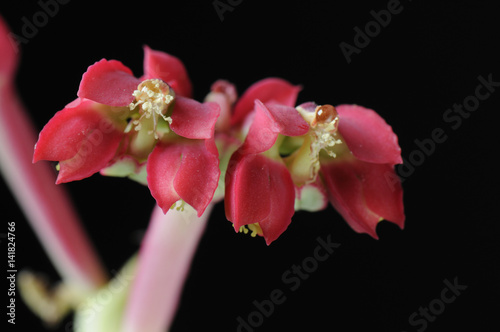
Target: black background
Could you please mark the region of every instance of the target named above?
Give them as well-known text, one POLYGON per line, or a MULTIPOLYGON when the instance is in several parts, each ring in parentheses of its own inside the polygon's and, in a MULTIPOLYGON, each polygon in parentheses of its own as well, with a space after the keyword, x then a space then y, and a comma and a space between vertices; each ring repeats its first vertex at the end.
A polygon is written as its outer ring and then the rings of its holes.
MULTIPOLYGON (((379 241, 353 232, 331 207, 319 213, 297 212, 289 229, 268 248, 262 240, 235 233, 224 216, 223 204, 217 205, 197 252, 171 332, 200 330, 237 331, 237 317, 247 318, 256 309, 253 302, 268 299, 272 290, 281 289, 287 298, 255 331, 417 331, 409 322, 410 315, 441 296, 445 279, 468 286, 433 322, 429 322, 426 331, 454 331, 459 327, 469 331, 498 331, 500 242, 498 221, 497 164, 494 158, 498 150, 498 112, 500 87, 455 129, 442 118, 445 111, 474 93, 480 76, 500 82, 497 13, 492 2, 401 0, 402 10, 347 63, 339 45, 342 41, 354 45, 355 27, 362 29, 374 19, 370 12, 386 9, 389 1, 352 2, 288 1, 280 5, 263 1, 241 1, 220 19, 211 1, 158 2, 142 1, 134 3, 74 0, 59 7, 59 11, 22 48, 22 60, 17 80, 19 93, 39 129, 59 110, 75 98, 81 76, 88 66, 102 58, 122 60, 139 77, 142 73, 142 44, 177 55, 184 62, 193 83, 195 99, 202 100, 213 81, 222 77, 235 83, 240 94, 256 80, 275 75, 304 86, 297 103, 313 100, 320 104, 356 103, 376 110, 397 132, 407 168, 398 169, 404 180, 406 226, 403 231, 387 221, 378 226, 379 241), (342 245, 292 292, 282 279, 283 273, 313 254, 317 237, 328 237, 342 245), (408 160, 419 148, 414 141, 429 139, 434 128, 442 128, 448 137, 416 167, 408 160)), ((97 176, 66 185, 92 239, 109 271, 116 270, 138 249, 140 234, 145 230, 154 202, 146 188, 127 180, 97 176)), ((17 221, 17 265, 47 274, 54 282, 58 277, 10 193, 2 181, 2 221, 17 221)), ((22 36, 23 16, 30 21, 42 8, 35 0, 16 6, 2 2, 0 11, 15 34, 22 36)), ((44 325, 23 306, 18 296, 16 331, 27 327, 40 330, 44 325)), ((55 331, 64 331, 70 316, 55 331)))

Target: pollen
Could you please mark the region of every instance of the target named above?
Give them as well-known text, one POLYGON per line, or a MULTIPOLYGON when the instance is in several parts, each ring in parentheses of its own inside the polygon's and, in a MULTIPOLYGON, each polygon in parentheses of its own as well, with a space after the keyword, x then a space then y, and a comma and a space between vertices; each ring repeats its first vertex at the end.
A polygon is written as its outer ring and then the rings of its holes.
POLYGON ((160 117, 171 125, 172 119, 165 115, 169 107, 175 98, 175 94, 168 84, 159 79, 149 79, 140 83, 137 89, 132 93, 136 100, 129 105, 130 111, 139 114, 130 122, 136 131, 141 130, 143 122, 147 119, 152 119, 153 123, 153 129, 148 131, 148 134, 154 134, 155 139, 159 138, 157 131, 158 122, 160 117))

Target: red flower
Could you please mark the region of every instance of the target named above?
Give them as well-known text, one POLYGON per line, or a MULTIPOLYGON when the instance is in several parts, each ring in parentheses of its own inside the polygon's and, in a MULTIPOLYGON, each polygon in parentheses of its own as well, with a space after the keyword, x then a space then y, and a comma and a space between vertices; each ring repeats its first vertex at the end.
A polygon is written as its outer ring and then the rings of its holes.
POLYGON ((124 137, 126 122, 113 118, 111 109, 87 99, 77 99, 69 104, 61 111, 57 112, 40 133, 35 149, 33 161, 46 160, 59 161, 59 172, 56 183, 63 183, 82 179, 88 177, 106 167, 115 156, 119 146, 124 137))
MULTIPOLYGON (((394 170, 394 165, 402 163, 401 152, 396 136, 389 125, 375 111, 356 105, 340 105, 335 108, 329 105, 318 106, 313 103, 306 103, 296 108, 309 123, 311 127, 309 134, 312 157, 311 153, 293 156, 295 163, 309 159, 311 167, 308 171, 313 177, 318 173, 327 190, 329 200, 355 231, 369 234, 377 239, 376 228, 379 221, 385 219, 395 223, 403 229, 405 220, 401 184, 394 170)), ((292 167, 292 175, 297 170, 292 167)))
POLYGON ((279 144, 275 144, 280 135, 297 136, 306 134, 309 129, 308 125, 295 110, 293 107, 269 103, 265 105, 260 101, 255 100, 255 115, 244 144, 232 155, 226 174, 226 184, 225 205, 227 219, 232 221, 236 230, 248 231, 245 226, 249 227, 253 235, 259 234, 265 238, 267 245, 277 239, 287 228, 294 213, 295 189, 291 176, 280 156, 278 150, 279 144))
MULTIPOLYGON (((329 105, 319 106, 313 103, 305 103, 295 108, 270 102, 265 104, 257 100, 253 109, 249 110, 248 101, 242 98, 235 106, 240 106, 240 114, 246 114, 251 122, 245 141, 232 156, 227 169, 225 202, 227 218, 234 223, 234 229, 263 236, 269 245, 288 227, 295 210, 302 209, 313 211, 325 208, 328 199, 355 231, 367 233, 377 239, 376 224, 383 219, 391 221, 403 228, 405 219, 403 209, 401 184, 394 170, 394 165, 402 162, 397 137, 383 119, 373 111, 360 106, 340 105, 337 109, 329 105)), ((278 94, 280 100, 295 101, 296 92, 289 91, 288 100, 286 93, 278 94)), ((259 92, 253 86, 251 96, 258 96, 259 92)), ((269 100, 276 101, 270 95, 266 94, 269 100)))
POLYGON ((43 160, 59 161, 60 170, 57 183, 83 179, 99 171, 106 175, 128 176, 146 183, 145 177, 141 176, 147 168, 147 181, 152 194, 165 213, 180 199, 194 207, 200 216, 213 197, 219 179, 218 154, 213 139, 215 122, 221 111, 216 103, 199 103, 189 98, 191 94, 191 84, 181 61, 173 56, 145 47, 144 74, 140 79, 133 76, 131 70, 116 60, 102 60, 89 67, 82 79, 78 93, 78 99, 56 114, 42 130, 35 150, 34 161, 43 160))

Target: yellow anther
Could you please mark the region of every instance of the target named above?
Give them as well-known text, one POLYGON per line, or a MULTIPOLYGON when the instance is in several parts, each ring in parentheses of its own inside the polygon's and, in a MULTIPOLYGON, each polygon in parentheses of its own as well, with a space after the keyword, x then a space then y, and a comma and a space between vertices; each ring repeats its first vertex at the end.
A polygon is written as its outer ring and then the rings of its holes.
POLYGON ((186 204, 184 200, 180 200, 176 202, 170 207, 171 210, 176 209, 178 211, 182 211, 180 212, 184 211, 185 204, 186 204), (177 203, 179 203, 179 206, 177 206, 177 203))
POLYGON ((262 236, 263 234, 262 230, 259 224, 258 223, 254 223, 252 224, 244 225, 239 228, 239 232, 241 233, 248 234, 250 230, 251 231, 250 236, 255 237, 258 235, 262 236))

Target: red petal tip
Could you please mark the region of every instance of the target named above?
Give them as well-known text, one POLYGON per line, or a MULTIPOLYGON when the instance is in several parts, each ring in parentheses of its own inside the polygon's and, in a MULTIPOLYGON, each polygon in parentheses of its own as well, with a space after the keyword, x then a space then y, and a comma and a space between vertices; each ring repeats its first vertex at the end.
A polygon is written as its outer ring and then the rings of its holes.
POLYGON ((89 67, 83 75, 77 95, 81 98, 89 99, 102 104, 118 107, 123 106, 128 106, 134 99, 133 93, 136 88, 140 84, 140 80, 134 77, 131 70, 119 61, 102 59, 89 67))

